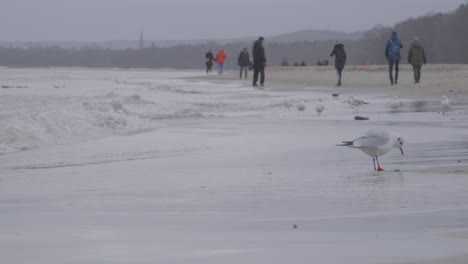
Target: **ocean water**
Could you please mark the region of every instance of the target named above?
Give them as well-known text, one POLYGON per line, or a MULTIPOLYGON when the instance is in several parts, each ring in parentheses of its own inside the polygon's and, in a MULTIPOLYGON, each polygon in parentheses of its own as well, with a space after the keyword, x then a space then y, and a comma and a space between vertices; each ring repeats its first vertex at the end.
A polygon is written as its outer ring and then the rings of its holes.
POLYGON ((254 90, 244 84, 216 84, 200 81, 185 81, 179 78, 201 75, 195 72, 100 70, 74 69, 4 69, 0 70, 0 83, 4 88, 0 89, 0 154, 15 151, 26 150, 48 145, 72 143, 115 135, 123 135, 153 130, 166 125, 172 120, 187 119, 219 118, 262 114, 274 111, 282 104, 278 96, 254 90))

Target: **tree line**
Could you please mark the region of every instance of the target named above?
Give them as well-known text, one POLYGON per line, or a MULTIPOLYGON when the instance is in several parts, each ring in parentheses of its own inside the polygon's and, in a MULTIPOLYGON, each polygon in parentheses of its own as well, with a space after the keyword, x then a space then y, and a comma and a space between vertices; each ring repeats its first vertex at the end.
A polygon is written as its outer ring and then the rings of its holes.
MULTIPOLYGON (((237 68, 237 58, 239 53, 243 48, 247 47, 250 53, 254 40, 250 42, 238 42, 220 45, 214 42, 194 45, 180 45, 169 47, 163 47, 153 46, 141 49, 110 50, 91 46, 75 49, 68 49, 55 46, 23 48, 5 47, 0 47, 0 65, 11 67, 109 67, 132 68, 204 68, 204 55, 210 48, 215 54, 221 48, 225 48, 228 58, 225 64, 227 68, 237 68)), ((411 18, 395 25, 394 27, 377 26, 365 33, 362 39, 356 40, 342 40, 348 55, 348 64, 381 64, 386 63, 384 53, 385 44, 393 30, 397 31, 404 44, 402 57, 405 63, 408 49, 414 37, 419 37, 426 51, 429 63, 468 63, 468 35, 466 31, 468 24, 468 4, 462 4, 454 11, 447 13, 436 13, 417 18, 411 18)), ((270 66, 279 66, 286 57, 291 65, 296 61, 305 60, 308 65, 315 64, 317 60, 327 59, 333 47, 333 41, 326 41, 283 43, 269 42, 266 37, 265 48, 268 61, 270 66)))

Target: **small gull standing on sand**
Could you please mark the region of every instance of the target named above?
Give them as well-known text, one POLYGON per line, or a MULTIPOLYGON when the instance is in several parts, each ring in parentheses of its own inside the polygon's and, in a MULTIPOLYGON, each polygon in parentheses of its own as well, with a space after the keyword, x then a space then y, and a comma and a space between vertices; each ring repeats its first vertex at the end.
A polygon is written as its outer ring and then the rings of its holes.
POLYGON ((343 141, 342 144, 336 146, 346 146, 352 148, 356 148, 361 150, 365 153, 373 158, 374 170, 379 171, 383 171, 379 163, 378 157, 385 154, 390 151, 393 147, 401 149, 400 150, 403 156, 404 154, 402 147, 404 143, 404 141, 402 137, 384 130, 378 129, 368 131, 362 136, 352 141, 343 141), (377 161, 377 167, 375 166, 377 161))
POLYGON ((368 104, 368 102, 365 102, 365 101, 354 98, 354 96, 351 96, 344 102, 347 103, 353 107, 356 107, 357 112, 359 108, 359 106, 366 104, 368 104))
POLYGON ((318 114, 319 117, 321 114, 325 109, 324 105, 320 103, 316 105, 315 109, 318 114))
POLYGON ((401 105, 401 104, 398 97, 396 96, 394 96, 394 97, 390 103, 390 107, 392 110, 392 112, 397 112, 401 105))
POLYGON ((286 108, 291 109, 289 108, 293 105, 292 104, 290 100, 289 97, 286 96, 284 99, 283 103, 286 108))
POLYGON ((298 111, 298 115, 300 112, 304 112, 306 107, 305 108, 305 104, 303 100, 300 100, 297 105, 297 108, 299 112, 298 111))
POLYGON ((443 114, 445 114, 449 111, 450 107, 451 107, 449 98, 447 96, 443 96, 442 98, 441 105, 443 110, 443 114))

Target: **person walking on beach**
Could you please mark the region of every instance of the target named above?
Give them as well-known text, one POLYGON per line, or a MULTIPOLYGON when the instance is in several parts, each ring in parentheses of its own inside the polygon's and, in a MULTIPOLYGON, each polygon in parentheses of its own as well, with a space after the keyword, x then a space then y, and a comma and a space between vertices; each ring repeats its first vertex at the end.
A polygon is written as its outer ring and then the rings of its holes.
POLYGON ((414 78, 415 84, 419 83, 420 82, 421 74, 421 69, 423 64, 426 64, 426 58, 425 51, 418 37, 415 37, 411 46, 409 50, 408 57, 408 63, 412 65, 414 74, 414 78))
POLYGON ((344 47, 344 45, 338 40, 336 40, 335 43, 334 47, 330 55, 331 56, 335 56, 335 66, 337 73, 337 78, 338 80, 336 86, 340 86, 343 84, 341 83, 342 77, 342 72, 344 68, 346 63, 347 57, 344 47))
POLYGON ((211 50, 209 50, 205 55, 205 59, 206 69, 207 75, 209 71, 210 72, 211 72, 213 63, 214 58, 215 59, 213 54, 211 50))
POLYGON ((257 83, 259 75, 260 73, 260 85, 262 86, 264 85, 265 77, 265 68, 267 65, 267 61, 265 55, 264 46, 263 48, 264 39, 265 38, 261 37, 256 41, 254 43, 253 50, 252 54, 253 54, 254 65, 253 84, 254 87, 258 86, 257 83))
POLYGON ((397 37, 397 32, 393 31, 391 35, 391 37, 387 42, 385 50, 385 55, 389 65, 389 76, 391 84, 391 85, 399 83, 398 82, 399 66, 399 62, 401 57, 400 53, 400 49, 404 47, 403 46, 401 40, 397 37), (393 79, 393 67, 395 64, 395 76, 393 79))
POLYGON ((216 56, 216 60, 218 69, 218 74, 221 75, 222 75, 223 71, 223 66, 227 57, 226 53, 225 53, 224 49, 220 49, 217 54, 216 56))
POLYGON ((250 65, 250 57, 246 47, 244 50, 240 52, 238 59, 238 64, 240 67, 240 79, 242 79, 242 74, 244 70, 245 73, 245 79, 247 79, 248 71, 248 69, 250 65))

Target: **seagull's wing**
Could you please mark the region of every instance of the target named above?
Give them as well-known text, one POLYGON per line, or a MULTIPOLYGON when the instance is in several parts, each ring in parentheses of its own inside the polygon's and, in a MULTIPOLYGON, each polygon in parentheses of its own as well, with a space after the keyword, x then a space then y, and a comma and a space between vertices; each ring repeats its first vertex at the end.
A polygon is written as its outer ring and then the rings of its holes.
POLYGON ((388 144, 391 140, 391 134, 386 131, 382 130, 372 130, 368 132, 363 136, 354 140, 353 142, 353 146, 355 147, 362 148, 375 148, 384 145, 388 144))

